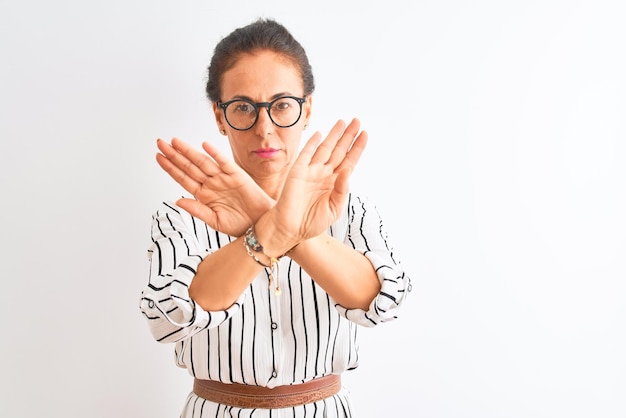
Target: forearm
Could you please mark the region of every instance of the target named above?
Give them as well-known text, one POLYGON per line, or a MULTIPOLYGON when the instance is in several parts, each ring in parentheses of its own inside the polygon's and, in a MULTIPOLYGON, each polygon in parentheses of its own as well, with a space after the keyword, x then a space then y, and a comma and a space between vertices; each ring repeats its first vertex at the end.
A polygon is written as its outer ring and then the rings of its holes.
POLYGON ((295 261, 338 303, 344 307, 350 309, 359 308, 367 311, 371 303, 380 290, 381 286, 374 268, 370 262, 364 255, 327 234, 323 234, 300 243, 289 255, 295 261))
POLYGON ((338 303, 348 309, 360 308, 367 311, 371 303, 378 293, 381 287, 378 277, 372 264, 364 255, 324 232, 311 238, 302 237, 307 231, 293 231, 294 227, 286 227, 286 223, 278 216, 276 210, 272 209, 260 217, 254 228, 256 237, 263 247, 264 254, 274 257, 278 257, 286 253, 307 272, 316 283, 321 287, 338 303))
POLYGON ((189 288, 189 293, 193 300, 201 306, 205 311, 212 311, 223 310, 231 306, 255 278, 263 267, 248 255, 243 243, 243 236, 207 256, 199 265, 195 276, 189 288))

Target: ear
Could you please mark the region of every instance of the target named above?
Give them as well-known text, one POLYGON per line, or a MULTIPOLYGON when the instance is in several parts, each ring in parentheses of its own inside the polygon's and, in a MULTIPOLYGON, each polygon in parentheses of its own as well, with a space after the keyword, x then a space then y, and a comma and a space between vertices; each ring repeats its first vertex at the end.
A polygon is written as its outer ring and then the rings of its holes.
POLYGON ((311 117, 312 111, 312 95, 307 95, 306 100, 303 104, 302 114, 302 118, 304 121, 306 126, 307 124, 308 126, 311 117))
POLYGON ((224 114, 220 107, 218 106, 217 102, 213 102, 212 107, 216 123, 219 131, 221 132, 225 132, 226 124, 224 114))

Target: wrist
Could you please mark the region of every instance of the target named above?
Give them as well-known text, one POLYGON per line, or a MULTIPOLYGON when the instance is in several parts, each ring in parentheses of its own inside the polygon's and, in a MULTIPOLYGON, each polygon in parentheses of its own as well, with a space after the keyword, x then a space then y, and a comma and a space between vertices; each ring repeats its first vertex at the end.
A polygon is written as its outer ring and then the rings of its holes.
POLYGON ((275 294, 280 295, 281 293, 279 281, 279 261, 282 256, 279 257, 268 255, 262 245, 259 241, 255 234, 255 228, 253 224, 246 231, 242 238, 244 248, 249 256, 257 263, 262 266, 270 269, 268 287, 272 287, 272 282, 276 282, 275 294), (270 260, 266 264, 258 258, 256 254, 270 260))
POLYGON ((244 238, 250 247, 264 254, 270 258, 280 258, 293 249, 299 242, 297 238, 280 227, 279 222, 274 222, 270 214, 266 213, 251 227, 247 231, 244 238))
POLYGON ((260 198, 257 202, 257 206, 251 210, 252 215, 250 217, 253 224, 256 224, 262 216, 272 209, 276 205, 276 201, 265 194, 264 198, 260 198))

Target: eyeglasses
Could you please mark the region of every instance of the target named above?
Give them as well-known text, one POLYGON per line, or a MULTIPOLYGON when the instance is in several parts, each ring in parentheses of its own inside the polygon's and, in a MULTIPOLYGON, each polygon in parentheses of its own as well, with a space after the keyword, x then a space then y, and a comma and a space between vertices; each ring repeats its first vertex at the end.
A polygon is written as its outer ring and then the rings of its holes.
POLYGON ((306 100, 306 96, 301 98, 292 96, 283 96, 268 102, 261 102, 255 103, 246 99, 237 99, 222 103, 218 101, 218 105, 223 111, 227 122, 234 130, 244 131, 252 128, 258 119, 260 108, 266 108, 271 121, 277 126, 283 128, 291 127, 299 121, 302 111, 302 105, 306 100))

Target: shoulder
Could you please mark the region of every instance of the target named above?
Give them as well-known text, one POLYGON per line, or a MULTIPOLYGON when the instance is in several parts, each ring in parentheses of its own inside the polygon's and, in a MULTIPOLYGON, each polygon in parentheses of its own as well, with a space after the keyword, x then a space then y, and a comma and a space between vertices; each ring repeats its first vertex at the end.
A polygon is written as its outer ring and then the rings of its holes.
POLYGON ((176 205, 176 202, 172 200, 165 200, 158 205, 152 216, 153 223, 161 225, 170 225, 175 230, 182 231, 186 230, 195 232, 201 226, 206 224, 194 217, 186 211, 176 205))
POLYGON ((350 192, 347 197, 345 211, 350 218, 356 215, 360 215, 363 216, 367 212, 376 211, 376 206, 370 197, 366 194, 350 192))
POLYGON ((339 216, 331 228, 331 234, 337 237, 347 236, 354 227, 360 228, 360 226, 365 220, 365 218, 369 218, 377 212, 375 207, 367 195, 351 192, 347 196, 339 216))

